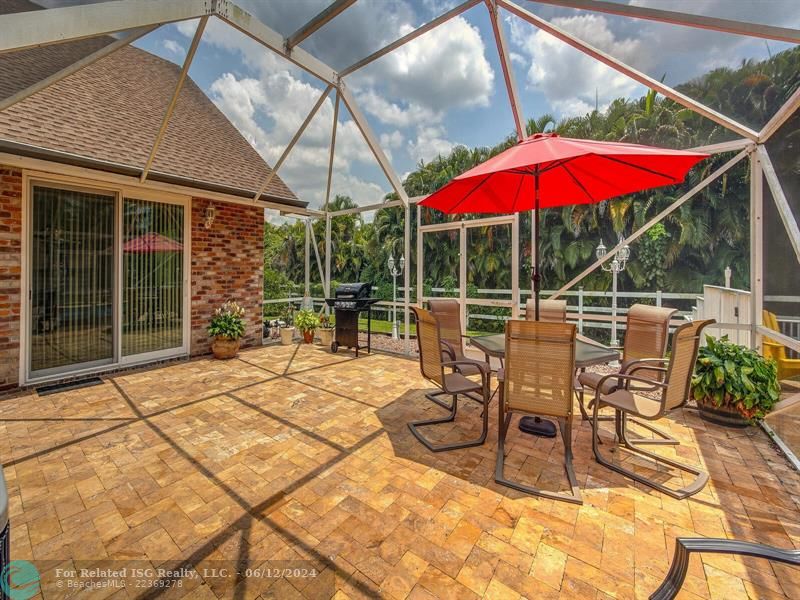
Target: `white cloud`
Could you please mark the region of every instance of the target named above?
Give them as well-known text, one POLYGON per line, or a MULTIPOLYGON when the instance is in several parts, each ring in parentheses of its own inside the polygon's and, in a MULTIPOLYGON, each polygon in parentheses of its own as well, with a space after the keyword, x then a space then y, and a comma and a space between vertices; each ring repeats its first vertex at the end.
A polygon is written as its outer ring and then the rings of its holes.
POLYGON ((444 138, 445 132, 441 126, 424 126, 418 128, 416 140, 408 140, 407 147, 409 155, 416 164, 420 161, 427 162, 441 155, 448 155, 457 144, 444 138))
POLYGON ((175 40, 169 39, 165 39, 162 43, 163 47, 169 52, 177 56, 184 56, 186 52, 181 44, 175 40))
POLYGON ((401 147, 405 138, 399 130, 395 130, 390 133, 382 133, 380 136, 380 143, 383 148, 396 149, 401 147))
MULTIPOLYGON (((472 26, 462 17, 456 17, 443 25, 390 53, 364 69, 355 80, 360 87, 386 90, 383 95, 389 98, 403 98, 405 105, 399 111, 418 110, 428 111, 426 117, 439 116, 449 108, 487 106, 493 89, 494 71, 485 56, 485 47, 477 27, 472 26)), ((399 34, 404 35, 414 28, 410 25, 404 25, 399 34)), ((391 117, 397 115, 398 111, 383 111, 391 117)))
POLYGON ((378 118, 383 123, 397 127, 407 127, 426 122, 437 122, 441 120, 442 115, 422 106, 412 103, 408 104, 404 107, 397 103, 390 102, 380 95, 372 88, 364 92, 359 93, 357 99, 361 107, 378 118))
MULTIPOLYGON (((642 93, 643 88, 635 81, 571 47, 545 32, 533 28, 514 19, 509 18, 512 40, 526 55, 528 68, 526 86, 541 92, 560 115, 581 114, 593 108, 596 100, 604 106, 617 97, 628 97, 642 93)), ((645 68, 642 41, 634 38, 618 38, 609 26, 608 19, 599 15, 578 15, 571 17, 553 19, 553 23, 592 45, 630 64, 636 60, 641 68, 645 68)))

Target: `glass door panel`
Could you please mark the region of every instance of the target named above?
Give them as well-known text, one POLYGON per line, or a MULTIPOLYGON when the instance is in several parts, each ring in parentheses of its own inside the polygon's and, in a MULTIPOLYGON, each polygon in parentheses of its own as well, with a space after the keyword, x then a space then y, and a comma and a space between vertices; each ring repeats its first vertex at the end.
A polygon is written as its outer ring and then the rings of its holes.
POLYGON ((122 230, 122 356, 129 356, 177 348, 183 346, 183 296, 184 256, 183 252, 184 207, 179 205, 125 198, 123 205, 122 230))
POLYGON ((30 334, 30 372, 34 377, 112 362, 114 350, 113 324, 114 320, 114 230, 115 196, 78 190, 60 189, 37 185, 33 187, 30 280, 30 334))

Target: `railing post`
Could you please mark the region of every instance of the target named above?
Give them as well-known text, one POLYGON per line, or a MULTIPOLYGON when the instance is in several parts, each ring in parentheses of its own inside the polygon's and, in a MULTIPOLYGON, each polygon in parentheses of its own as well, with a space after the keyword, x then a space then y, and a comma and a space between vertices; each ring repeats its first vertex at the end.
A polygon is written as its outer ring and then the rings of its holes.
POLYGON ((578 330, 580 334, 583 334, 583 324, 584 302, 584 286, 579 286, 578 291, 578 312, 579 316, 578 321, 578 330))
POLYGON ((661 291, 660 289, 656 291, 656 306, 661 308, 662 304, 662 289, 661 291))

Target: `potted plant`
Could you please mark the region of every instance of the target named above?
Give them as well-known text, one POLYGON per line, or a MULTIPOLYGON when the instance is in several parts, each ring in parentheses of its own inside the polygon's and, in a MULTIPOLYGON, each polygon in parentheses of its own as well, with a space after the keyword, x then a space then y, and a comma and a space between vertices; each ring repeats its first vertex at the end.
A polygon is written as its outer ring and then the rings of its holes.
POLYGON ((771 359, 766 359, 753 350, 729 341, 727 336, 717 339, 706 335, 706 346, 700 348, 692 382, 692 393, 703 419, 721 425, 744 427, 754 420, 763 418, 780 398, 780 392, 776 363, 771 359))
POLYGON ((319 319, 314 311, 306 309, 298 311, 294 321, 297 328, 303 335, 305 343, 310 343, 313 341, 315 329, 320 325, 319 319))
POLYGON ((242 338, 245 334, 244 309, 234 302, 228 301, 215 311, 208 329, 209 335, 214 338, 211 346, 214 356, 219 359, 229 359, 235 357, 239 350, 242 338))
POLYGON ((334 326, 329 315, 323 315, 319 318, 320 326, 318 333, 321 345, 328 347, 330 347, 333 341, 334 326))
POLYGON ((291 302, 288 303, 282 316, 280 331, 281 345, 292 345, 295 332, 294 321, 294 306, 291 302))

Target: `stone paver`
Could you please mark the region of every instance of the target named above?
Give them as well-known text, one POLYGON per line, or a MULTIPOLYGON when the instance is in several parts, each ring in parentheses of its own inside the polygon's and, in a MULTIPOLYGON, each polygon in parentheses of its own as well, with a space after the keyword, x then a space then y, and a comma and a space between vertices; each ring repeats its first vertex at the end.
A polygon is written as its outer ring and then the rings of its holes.
MULTIPOLYGON (((646 598, 666 574, 677 536, 714 536, 744 539, 791 548, 800 547, 800 479, 759 429, 727 430, 704 424, 693 410, 679 411, 657 424, 683 443, 661 452, 703 465, 712 475, 708 487, 690 500, 676 501, 604 469, 592 459, 590 425, 575 420, 573 461, 586 503, 578 506, 526 496, 495 484, 496 408, 492 402, 490 438, 482 447, 432 454, 407 431, 406 422, 442 413, 422 396, 430 386, 420 377, 417 362, 383 354, 355 358, 347 352, 332 354, 317 346, 270 346, 244 352, 231 362, 202 359, 106 377, 103 385, 41 397, 30 391, 0 399, 0 452, 9 489, 12 530, 12 558, 33 560, 43 569, 42 586, 45 597, 64 597, 54 580, 55 566, 125 564, 212 569, 167 591, 168 597, 315 598, 646 598), (227 564, 246 568, 288 566, 313 570, 317 577, 214 577, 214 569, 227 564)), ((683 594, 688 598, 800 598, 800 569, 727 556, 693 557, 683 594)), ((511 429, 505 475, 552 489, 565 489, 561 441, 531 438, 511 429)), ((476 434, 480 407, 466 402, 456 422, 435 431, 442 441, 476 434)), ((94 592, 97 597, 132 598, 146 591, 130 587, 94 592)))

